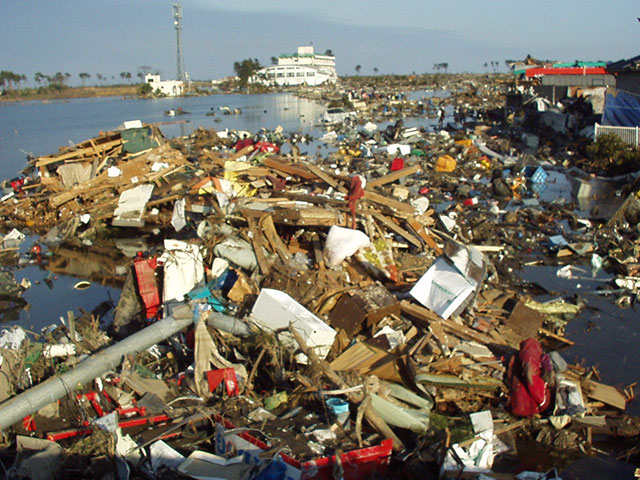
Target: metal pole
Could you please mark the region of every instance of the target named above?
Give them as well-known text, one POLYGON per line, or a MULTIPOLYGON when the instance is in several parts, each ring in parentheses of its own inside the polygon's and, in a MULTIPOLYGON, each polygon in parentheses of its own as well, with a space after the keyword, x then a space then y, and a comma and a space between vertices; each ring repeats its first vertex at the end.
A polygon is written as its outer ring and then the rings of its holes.
POLYGON ((24 417, 33 413, 47 405, 71 393, 78 384, 86 384, 111 369, 119 365, 125 355, 139 352, 171 336, 192 324, 193 319, 191 315, 187 317, 178 319, 171 317, 165 318, 113 345, 95 354, 76 365, 73 369, 62 375, 53 377, 38 385, 0 404, 0 430, 3 430, 21 421, 24 417))
POLYGON ((185 82, 184 69, 183 52, 182 47, 181 30, 182 8, 179 3, 173 3, 173 15, 176 32, 177 49, 176 53, 177 67, 177 80, 185 82))

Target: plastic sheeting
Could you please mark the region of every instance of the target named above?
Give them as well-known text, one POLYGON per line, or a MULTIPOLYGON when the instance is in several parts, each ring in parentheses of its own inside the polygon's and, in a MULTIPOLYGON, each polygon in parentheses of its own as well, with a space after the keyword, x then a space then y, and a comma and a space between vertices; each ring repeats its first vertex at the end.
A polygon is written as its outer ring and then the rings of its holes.
POLYGON ((152 138, 153 132, 150 127, 145 127, 141 128, 132 128, 121 131, 121 136, 124 141, 123 152, 128 153, 137 153, 141 151, 156 147, 158 146, 157 142, 152 138))
POLYGON ((165 239, 164 244, 166 251, 161 258, 164 268, 163 299, 166 302, 172 300, 182 301, 185 295, 197 286, 202 284, 204 277, 204 267, 202 254, 199 246, 195 244, 191 244, 178 240, 173 240, 165 239))
POLYGON ((605 98, 605 105, 601 123, 604 125, 615 126, 625 126, 629 127, 640 126, 640 96, 619 90, 612 89, 608 89, 605 98))

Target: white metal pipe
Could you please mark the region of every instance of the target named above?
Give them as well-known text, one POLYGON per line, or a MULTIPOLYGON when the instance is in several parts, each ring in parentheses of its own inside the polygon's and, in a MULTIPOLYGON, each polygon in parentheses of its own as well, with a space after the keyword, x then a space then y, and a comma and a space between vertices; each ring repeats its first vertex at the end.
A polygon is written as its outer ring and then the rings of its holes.
POLYGON ((61 375, 57 375, 34 387, 11 398, 0 404, 0 430, 4 430, 20 421, 25 417, 72 392, 76 385, 88 383, 109 370, 119 365, 125 355, 139 352, 173 335, 192 324, 193 320, 192 316, 178 319, 170 316, 153 324, 117 343, 93 355, 79 363, 71 370, 61 375))

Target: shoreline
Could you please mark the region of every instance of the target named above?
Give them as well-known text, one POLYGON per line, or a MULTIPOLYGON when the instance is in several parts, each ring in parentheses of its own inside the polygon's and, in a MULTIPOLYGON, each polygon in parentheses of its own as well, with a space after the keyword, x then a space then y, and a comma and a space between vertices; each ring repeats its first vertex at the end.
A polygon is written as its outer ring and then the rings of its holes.
POLYGON ((8 92, 0 97, 0 104, 5 103, 29 101, 39 101, 64 100, 79 98, 96 98, 113 96, 138 97, 137 91, 138 85, 119 85, 117 86, 107 86, 101 87, 97 86, 87 87, 70 87, 59 90, 43 91, 39 92, 35 89, 24 89, 17 91, 8 92))

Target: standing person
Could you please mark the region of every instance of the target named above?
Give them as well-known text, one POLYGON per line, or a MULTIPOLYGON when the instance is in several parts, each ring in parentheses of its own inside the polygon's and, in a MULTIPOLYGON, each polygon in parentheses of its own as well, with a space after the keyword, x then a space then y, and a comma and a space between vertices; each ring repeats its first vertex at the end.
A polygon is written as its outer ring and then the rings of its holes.
POLYGON ((445 116, 445 111, 443 107, 440 107, 439 112, 439 128, 442 129, 443 127, 445 116))
POLYGON ((460 123, 460 107, 456 107, 458 106, 454 107, 454 122, 456 123, 460 123))

